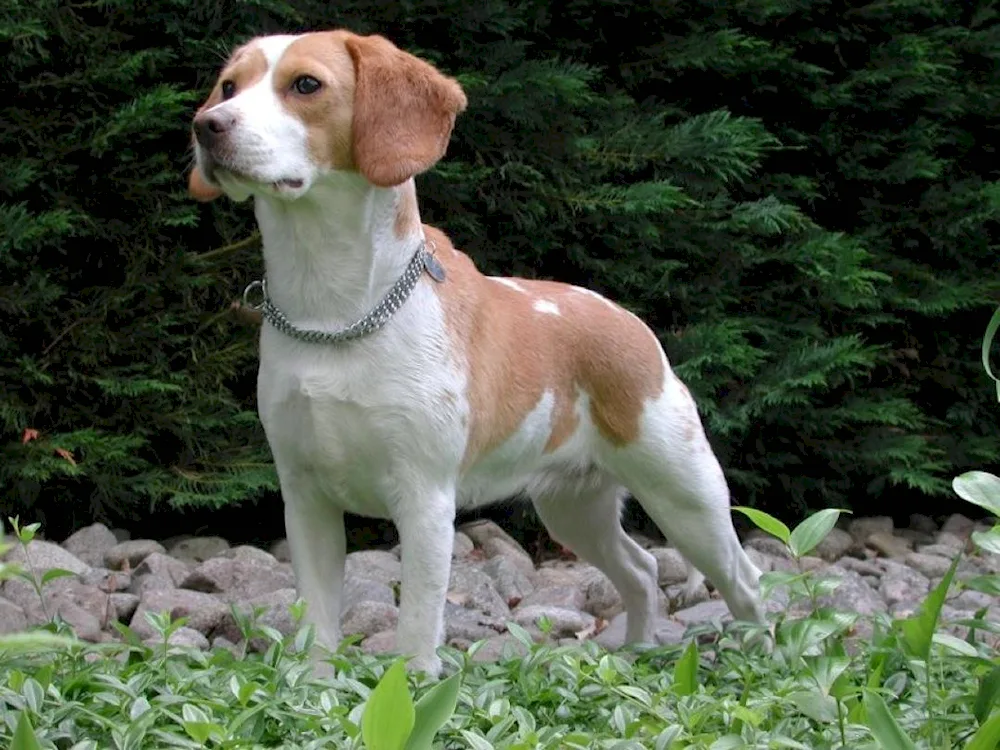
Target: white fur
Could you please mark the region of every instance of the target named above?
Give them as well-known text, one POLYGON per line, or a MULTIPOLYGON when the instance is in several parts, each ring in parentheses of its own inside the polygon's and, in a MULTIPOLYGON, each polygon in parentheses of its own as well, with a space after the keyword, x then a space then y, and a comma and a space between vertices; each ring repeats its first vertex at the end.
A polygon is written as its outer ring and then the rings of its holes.
MULTIPOLYGON (((619 522, 620 500, 627 486, 671 539, 719 588, 737 617, 760 620, 763 612, 754 589, 759 573, 741 549, 729 516, 729 494, 721 470, 700 428, 693 442, 680 435, 684 420, 698 419, 695 407, 664 361, 664 393, 645 407, 639 441, 623 448, 606 443, 591 421, 588 395, 577 394, 578 429, 556 450, 546 454, 556 396, 547 391, 506 442, 469 467, 462 466, 470 421, 469 374, 463 354, 455 351, 432 280, 425 277, 386 327, 374 335, 343 346, 304 344, 264 324, 261 332, 258 407, 281 482, 288 538, 299 589, 321 644, 333 649, 339 641, 345 547, 343 513, 348 512, 393 520, 400 533, 403 576, 396 648, 414 657, 409 665, 437 675, 456 510, 527 492, 553 536, 602 569, 621 592, 628 614, 628 640, 652 642, 659 594, 655 559, 626 535, 619 522)), ((299 326, 329 330, 345 327, 372 308, 403 271, 421 238, 418 230, 400 240, 393 231, 397 207, 413 183, 390 189, 376 188, 356 173, 324 171, 309 163, 305 131, 282 109, 264 81, 222 105, 237 108, 241 119, 232 143, 235 157, 253 179, 223 179, 221 185, 233 198, 252 192, 262 237, 269 290, 274 302, 299 326), (307 181, 302 191, 276 191, 271 182, 290 177, 307 181)), ((272 65, 292 38, 280 37, 263 43, 272 65)), ((561 314, 556 304, 538 299, 534 309, 549 315, 561 314)), ((515 280, 494 278, 497 283, 527 294, 515 280)))
POLYGON ((550 300, 538 299, 533 302, 533 309, 537 312, 544 314, 559 316, 561 313, 558 305, 550 300))
POLYGON ((528 294, 527 290, 524 286, 513 279, 501 277, 496 277, 490 276, 490 280, 508 287, 522 294, 528 294))

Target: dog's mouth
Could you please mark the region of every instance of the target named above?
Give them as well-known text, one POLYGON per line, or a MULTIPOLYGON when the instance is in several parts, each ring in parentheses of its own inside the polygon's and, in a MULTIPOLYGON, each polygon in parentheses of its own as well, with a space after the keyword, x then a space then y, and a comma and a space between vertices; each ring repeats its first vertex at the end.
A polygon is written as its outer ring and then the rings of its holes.
POLYGON ((278 191, 287 190, 298 190, 302 188, 305 180, 292 178, 286 178, 270 183, 273 188, 278 191))

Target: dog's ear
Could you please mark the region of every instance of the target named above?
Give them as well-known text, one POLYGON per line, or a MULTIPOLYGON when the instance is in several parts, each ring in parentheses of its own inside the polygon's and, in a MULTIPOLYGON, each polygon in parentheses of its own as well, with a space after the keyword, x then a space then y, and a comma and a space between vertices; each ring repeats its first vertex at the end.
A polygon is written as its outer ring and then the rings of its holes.
POLYGON ((467 105, 466 97, 458 83, 416 57, 399 49, 384 37, 351 35, 346 38, 345 45, 354 62, 356 80, 352 123, 353 135, 353 157, 356 168, 373 184, 382 187, 395 186, 433 166, 444 154, 457 116, 467 105))
POLYGON ((222 190, 218 187, 208 182, 205 178, 200 168, 196 164, 189 175, 188 182, 188 189, 189 195, 197 201, 208 202, 214 200, 222 195, 222 190))

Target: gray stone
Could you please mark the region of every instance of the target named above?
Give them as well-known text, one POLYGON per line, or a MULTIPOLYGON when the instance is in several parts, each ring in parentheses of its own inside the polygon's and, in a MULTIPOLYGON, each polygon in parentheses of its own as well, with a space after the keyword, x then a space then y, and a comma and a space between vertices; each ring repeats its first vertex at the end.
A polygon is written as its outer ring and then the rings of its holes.
POLYGON ((878 516, 874 517, 864 517, 853 519, 848 523, 848 531, 854 538, 860 542, 864 542, 874 533, 892 534, 894 530, 894 523, 891 517, 885 516, 878 516))
MULTIPOLYGON (((200 632, 191 628, 182 626, 170 634, 167 640, 167 644, 172 647, 185 648, 191 648, 203 650, 207 650, 210 644, 207 637, 200 632)), ((154 648, 162 646, 163 641, 158 636, 155 636, 144 639, 144 644, 154 648)))
POLYGON ((393 652, 396 647, 396 635, 394 630, 386 630, 373 634, 365 639, 361 644, 361 648, 365 653, 374 654, 384 654, 393 652))
POLYGON ((347 578, 344 582, 341 609, 345 611, 359 602, 365 601, 378 602, 391 605, 397 605, 396 597, 392 588, 386 584, 362 578, 347 578))
POLYGON ((486 540, 482 547, 483 553, 489 558, 502 557, 506 559, 526 577, 530 577, 534 574, 535 568, 532 558, 518 545, 500 537, 494 537, 486 540))
POLYGON ((975 527, 975 522, 971 519, 961 514, 955 513, 949 516, 941 526, 941 532, 953 534, 960 539, 964 540, 968 538, 975 527))
POLYGON ((269 551, 279 562, 291 562, 291 552, 289 543, 287 539, 281 539, 272 544, 269 551))
POLYGON ((506 540, 511 546, 519 547, 518 543, 498 525, 494 522, 489 520, 479 520, 462 525, 459 530, 473 541, 475 545, 481 548, 485 546, 487 540, 497 538, 506 540))
POLYGON ((869 535, 866 539, 866 544, 888 558, 904 558, 911 552, 912 548, 911 543, 907 540, 893 534, 887 534, 883 532, 876 532, 869 535))
POLYGON ((481 570, 492 578, 498 594, 509 604, 520 601, 534 590, 531 580, 525 573, 506 556, 497 556, 489 559, 481 565, 481 570))
POLYGON ((857 544, 855 538, 848 532, 835 526, 830 532, 814 549, 811 553, 826 561, 831 562, 837 560, 851 552, 857 544))
POLYGON ((234 642, 223 636, 217 636, 212 639, 211 644, 212 650, 223 649, 228 651, 238 658, 242 658, 243 644, 234 642))
POLYGON ((752 547, 746 547, 745 551, 753 564, 763 573, 770 572, 775 569, 775 558, 768 554, 752 547))
POLYGON ((916 531, 929 534, 936 534, 939 529, 937 524, 934 519, 929 516, 922 514, 911 514, 909 517, 909 527, 916 531))
MULTIPOLYGON (((27 558, 24 549, 21 545, 14 546, 5 558, 6 562, 17 564, 26 572, 33 570, 40 577, 46 572, 53 569, 64 569, 76 574, 84 573, 90 566, 65 549, 52 542, 36 539, 27 544, 27 558)), ((13 582, 9 580, 4 584, 13 582)))
POLYGON ((60 602, 54 614, 67 623, 78 638, 81 640, 93 643, 102 642, 102 632, 105 620, 96 616, 89 610, 72 601, 60 602))
POLYGON ((966 539, 955 534, 949 531, 941 531, 936 536, 935 544, 952 550, 951 555, 953 555, 964 549, 966 544, 966 539))
POLYGON ((146 612, 157 613, 168 612, 172 619, 187 617, 186 626, 194 629, 206 635, 211 635, 220 625, 229 612, 229 607, 214 596, 206 593, 181 589, 151 590, 144 593, 130 623, 130 628, 142 638, 153 637, 154 631, 146 617, 146 612))
POLYGON ((389 552, 381 550, 365 550, 351 553, 346 556, 345 563, 345 577, 350 578, 363 578, 379 582, 389 586, 402 580, 401 562, 389 552))
POLYGON ((899 529, 894 533, 899 537, 908 541, 912 547, 920 545, 930 544, 935 541, 936 534, 923 532, 911 529, 899 529))
POLYGON ((519 603, 518 607, 524 607, 538 605, 547 605, 577 610, 583 610, 586 605, 587 599, 585 590, 574 586, 548 586, 544 588, 537 589, 519 603))
POLYGON ((456 604, 481 611, 488 615, 505 619, 510 616, 510 609, 507 603, 497 592, 489 575, 477 568, 463 565, 457 565, 452 568, 449 586, 448 599, 456 604))
MULTIPOLYGON (((248 619, 250 627, 266 627, 273 628, 286 637, 295 633, 298 626, 292 615, 292 607, 298 599, 295 588, 282 588, 257 595, 234 604, 235 609, 244 617, 248 619)), ((218 628, 218 633, 233 643, 241 642, 245 636, 231 610, 227 611, 218 628)), ((263 652, 270 646, 271 640, 257 636, 250 639, 249 646, 253 651, 263 652)))
POLYGON ((828 606, 840 611, 854 613, 861 615, 869 615, 887 612, 887 605, 885 601, 860 574, 837 565, 831 565, 827 572, 830 576, 840 579, 840 584, 831 595, 820 599, 821 606, 828 606))
POLYGON ((715 620, 726 621, 733 620, 732 616, 724 600, 713 599, 678 611, 673 614, 674 619, 687 626, 698 623, 711 622, 715 620))
POLYGON ((139 596, 131 593, 123 592, 117 592, 109 594, 109 603, 114 613, 115 619, 119 622, 126 623, 130 621, 136 610, 140 600, 139 596))
POLYGON ((77 531, 63 542, 62 547, 88 565, 95 567, 103 565, 104 557, 107 551, 116 545, 118 541, 114 534, 104 525, 100 523, 94 523, 77 531))
POLYGON ((266 551, 257 547, 250 545, 240 545, 224 550, 216 556, 220 557, 243 560, 249 559, 264 563, 276 564, 278 561, 273 555, 266 551))
POLYGON ((984 593, 968 589, 963 591, 950 602, 953 606, 974 611, 986 608, 992 608, 996 609, 1000 603, 996 598, 984 593))
POLYGON ((656 560, 658 569, 658 583, 662 586, 686 582, 687 577, 687 570, 685 561, 680 552, 673 548, 663 547, 655 547, 649 550, 656 560))
POLYGON ((924 552, 913 552, 906 556, 905 561, 908 565, 918 571, 925 576, 932 578, 940 578, 946 573, 951 564, 951 560, 946 557, 944 557, 924 552))
POLYGON ((505 629, 504 620, 446 602, 444 617, 445 637, 447 642, 462 641, 466 645, 479 640, 490 638, 505 629))
POLYGON ((191 537, 178 542, 170 548, 169 553, 171 557, 189 563, 200 563, 218 556, 230 548, 228 541, 218 536, 209 536, 205 537, 191 537))
POLYGON ((129 591, 140 596, 151 590, 177 588, 190 572, 188 565, 163 553, 155 552, 145 558, 134 570, 132 574, 132 580, 129 591))
MULTIPOLYGON (((623 612, 613 618, 601 632, 592 639, 606 649, 619 649, 625 644, 627 625, 627 615, 623 612)), ((657 619, 654 628, 654 640, 659 645, 670 645, 682 643, 686 630, 685 626, 673 620, 661 617, 657 619)))
POLYGON ((909 604, 919 601, 930 590, 930 582, 926 576, 910 567, 891 561, 887 561, 887 566, 879 586, 879 592, 890 606, 902 603, 909 604))
POLYGON ((522 643, 509 633, 506 633, 489 638, 472 657, 473 661, 482 663, 507 661, 511 658, 521 658, 527 654, 528 650, 522 643))
POLYGON ((78 576, 78 580, 84 584, 93 586, 107 593, 127 591, 132 584, 132 572, 114 571, 101 567, 93 567, 78 576))
POLYGON ((120 542, 129 541, 131 538, 131 532, 126 529, 116 528, 112 528, 111 530, 117 541, 120 542))
POLYGON ((584 612, 564 608, 541 605, 518 608, 513 614, 514 622, 526 628, 538 628, 538 621, 544 617, 551 623, 550 637, 562 637, 573 636, 594 627, 595 621, 594 617, 584 612))
POLYGON ((119 543, 107 550, 104 557, 105 567, 116 570, 120 570, 126 565, 133 568, 139 565, 145 558, 154 553, 165 553, 165 549, 160 543, 153 540, 131 540, 119 543))
POLYGON ((620 594, 606 575, 595 569, 586 589, 586 602, 584 611, 601 618, 609 619, 619 613, 622 609, 622 600, 620 594))
POLYGON ((7 634, 21 632, 27 628, 27 618, 23 609, 19 606, 5 599, 0 599, 0 634, 7 634))
POLYGON ((744 547, 757 550, 770 556, 775 559, 790 559, 788 551, 785 545, 778 539, 762 532, 756 532, 748 536, 744 547))
POLYGON ((370 636, 379 632, 396 628, 398 620, 398 608, 393 605, 377 602, 359 602, 346 611, 341 620, 342 630, 345 635, 361 634, 365 636, 370 636))
POLYGON ((454 537, 452 559, 464 559, 473 553, 475 546, 471 538, 465 533, 460 531, 456 531, 454 537))
POLYGON ((883 560, 865 560, 849 557, 843 557, 838 562, 839 566, 857 573, 863 576, 881 576, 884 570, 881 564, 883 560))
POLYGON ((267 560, 249 557, 235 558, 217 557, 202 563, 189 574, 180 584, 181 588, 218 594, 221 600, 227 602, 244 601, 269 592, 295 587, 295 577, 290 572, 282 569, 274 558, 269 555, 267 560))

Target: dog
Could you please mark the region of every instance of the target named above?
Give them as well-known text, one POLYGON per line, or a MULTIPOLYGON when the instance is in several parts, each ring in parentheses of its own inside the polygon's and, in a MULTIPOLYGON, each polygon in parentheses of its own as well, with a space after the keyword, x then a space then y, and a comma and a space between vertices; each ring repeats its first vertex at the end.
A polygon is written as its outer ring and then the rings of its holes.
POLYGON ((252 200, 262 239, 266 277, 247 291, 265 318, 259 340, 258 409, 279 478, 293 569, 319 646, 335 650, 339 642, 345 551, 344 512, 392 520, 399 532, 402 576, 396 647, 412 669, 438 677, 456 512, 524 493, 553 538, 605 573, 623 597, 627 642, 653 643, 659 596, 656 559, 627 535, 620 524, 621 501, 630 492, 689 562, 696 586, 707 576, 737 619, 764 622, 757 584, 761 573, 743 551, 731 520, 729 489, 689 391, 673 372, 656 336, 638 317, 591 290, 550 281, 485 276, 440 230, 421 223, 414 180, 444 157, 457 116, 468 106, 459 82, 381 36, 335 31, 257 37, 234 52, 193 120, 194 165, 187 186, 197 200, 252 200))

